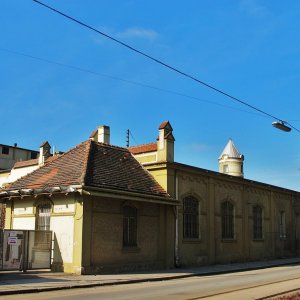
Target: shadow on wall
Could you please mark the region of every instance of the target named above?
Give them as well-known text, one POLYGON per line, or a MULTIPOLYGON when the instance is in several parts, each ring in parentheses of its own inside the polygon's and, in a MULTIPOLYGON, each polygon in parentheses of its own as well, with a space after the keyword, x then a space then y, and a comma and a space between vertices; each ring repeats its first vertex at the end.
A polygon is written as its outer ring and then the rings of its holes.
POLYGON ((57 239, 55 232, 54 234, 53 244, 52 261, 52 265, 51 267, 52 271, 57 272, 64 272, 63 261, 61 253, 57 239))

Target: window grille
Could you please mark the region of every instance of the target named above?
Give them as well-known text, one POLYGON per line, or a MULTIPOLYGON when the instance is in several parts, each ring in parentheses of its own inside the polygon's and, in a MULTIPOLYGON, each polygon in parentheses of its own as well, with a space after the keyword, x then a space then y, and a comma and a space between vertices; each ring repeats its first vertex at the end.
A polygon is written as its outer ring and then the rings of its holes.
POLYGON ((222 228, 222 238, 225 239, 233 239, 234 237, 234 206, 229 201, 225 201, 224 203, 223 201, 221 208, 222 228))
POLYGON ((47 203, 45 204, 41 204, 38 206, 37 207, 36 226, 36 230, 41 230, 46 231, 50 230, 50 220, 51 208, 51 204, 47 203))
POLYGON ((36 230, 34 234, 34 245, 36 248, 43 249, 48 249, 51 242, 50 222, 51 208, 52 207, 50 203, 40 203, 36 208, 36 230))
POLYGON ((137 245, 137 209, 134 207, 127 205, 123 207, 123 246, 126 247, 136 247, 137 245))
POLYGON ((254 206, 253 209, 253 239, 262 239, 263 237, 263 227, 262 212, 262 208, 259 206, 254 206))
POLYGON ((192 198, 191 196, 184 199, 183 200, 183 224, 184 238, 199 238, 199 201, 193 197, 192 198))
POLYGON ((284 211, 280 211, 279 218, 279 232, 280 238, 286 238, 286 226, 285 217, 285 213, 284 211))

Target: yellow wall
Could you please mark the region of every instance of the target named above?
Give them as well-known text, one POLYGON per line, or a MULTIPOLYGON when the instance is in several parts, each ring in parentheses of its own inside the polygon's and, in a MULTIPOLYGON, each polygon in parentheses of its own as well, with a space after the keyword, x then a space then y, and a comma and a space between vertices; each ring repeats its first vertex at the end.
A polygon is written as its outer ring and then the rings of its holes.
POLYGON ((300 194, 295 192, 221 174, 179 164, 153 164, 145 166, 159 183, 173 196, 177 196, 181 203, 179 207, 179 254, 181 266, 191 266, 216 263, 227 263, 240 261, 255 260, 295 255, 298 251, 295 238, 296 218, 294 203, 300 203, 300 194), (196 197, 200 204, 200 214, 199 218, 200 230, 200 235, 198 239, 192 239, 188 240, 183 238, 183 198, 190 195, 196 197), (231 240, 223 240, 221 228, 221 205, 224 200, 230 200, 234 205, 234 229, 235 237, 231 240), (253 221, 252 210, 254 205, 260 205, 263 209, 263 240, 253 240, 253 221), (286 228, 287 236, 284 240, 279 238, 278 220, 280 211, 285 211, 286 217, 286 228))
POLYGON ((92 213, 92 222, 91 265, 93 268, 89 271, 95 273, 137 271, 147 269, 168 268, 173 266, 174 250, 174 216, 172 207, 164 205, 137 201, 127 201, 115 199, 101 199, 94 197, 89 200, 93 202, 92 213), (123 248, 123 219, 122 208, 124 204, 132 205, 137 208, 137 247, 131 248, 123 248))

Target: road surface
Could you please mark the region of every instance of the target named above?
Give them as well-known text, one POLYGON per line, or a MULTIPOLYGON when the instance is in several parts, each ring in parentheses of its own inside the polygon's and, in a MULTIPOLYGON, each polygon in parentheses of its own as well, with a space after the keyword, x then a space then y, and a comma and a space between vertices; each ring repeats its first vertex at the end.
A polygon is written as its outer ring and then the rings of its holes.
POLYGON ((150 282, 90 288, 84 288, 56 291, 31 294, 27 294, 7 296, 1 296, 1 300, 43 300, 92 300, 96 299, 119 300, 135 300, 139 299, 148 300, 158 300, 207 299, 211 300, 220 299, 224 300, 229 299, 256 299, 270 295, 299 288, 300 290, 300 266, 285 266, 251 271, 209 276, 199 276, 182 279, 156 282, 150 282))

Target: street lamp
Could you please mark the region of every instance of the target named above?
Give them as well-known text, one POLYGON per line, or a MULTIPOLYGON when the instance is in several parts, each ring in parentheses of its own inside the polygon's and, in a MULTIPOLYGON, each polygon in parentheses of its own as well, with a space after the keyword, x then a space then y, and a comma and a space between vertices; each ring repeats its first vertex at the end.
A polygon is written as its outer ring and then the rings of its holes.
POLYGON ((278 129, 286 132, 290 132, 291 130, 291 128, 284 124, 287 122, 281 121, 275 121, 277 122, 273 122, 272 125, 274 127, 278 129))

